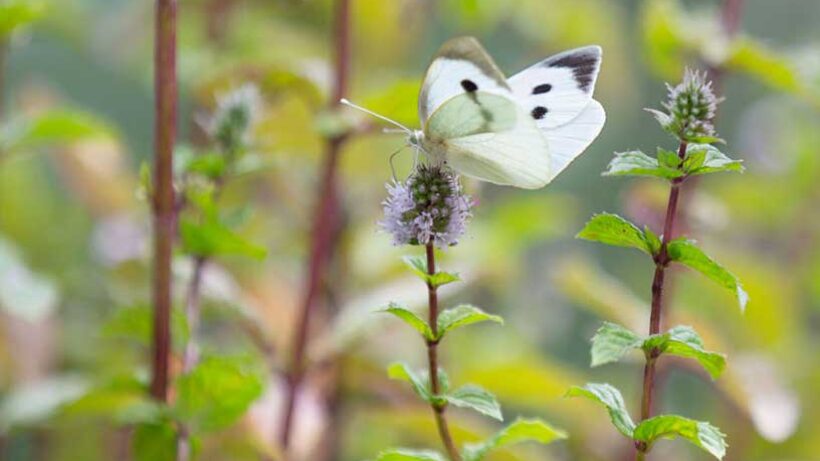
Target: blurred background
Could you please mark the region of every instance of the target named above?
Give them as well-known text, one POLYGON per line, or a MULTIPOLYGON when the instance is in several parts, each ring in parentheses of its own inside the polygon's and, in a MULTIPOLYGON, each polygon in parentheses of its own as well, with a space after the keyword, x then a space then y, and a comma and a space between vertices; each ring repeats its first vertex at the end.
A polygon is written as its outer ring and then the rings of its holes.
MULTIPOLYGON (((642 108, 657 107, 665 95, 664 81, 677 83, 685 65, 711 70, 725 99, 716 122, 730 156, 746 161, 744 175, 712 175, 689 186, 683 198, 684 231, 742 279, 751 299, 744 316, 729 293, 693 272, 674 270, 666 325, 693 324, 709 349, 729 354, 728 371, 716 383, 686 361, 662 360, 659 409, 711 422, 728 434, 730 461, 820 460, 820 340, 820 27, 820 3, 815 0, 463 0, 351 0, 350 100, 417 128, 417 93, 426 65, 442 41, 459 34, 476 35, 508 76, 554 52, 591 43, 603 46, 604 62, 596 93, 609 115, 599 140, 548 188, 531 192, 468 182, 466 187, 480 202, 465 240, 442 255, 441 267, 461 273, 466 282, 445 290, 445 304, 468 301, 505 317, 507 324, 474 327, 452 334, 442 346, 443 363, 454 383, 477 383, 498 395, 507 416, 539 416, 571 433, 569 440, 546 446, 495 452, 493 460, 628 460, 633 451, 596 405, 561 398, 569 385, 607 381, 621 389, 633 414, 637 414, 643 358, 636 354, 624 364, 589 369, 589 339, 604 319, 646 331, 652 264, 641 254, 572 239, 594 212, 612 211, 659 231, 669 186, 659 181, 599 177, 614 151, 676 147, 642 108), (725 19, 726 8, 737 8, 738 31, 725 19)), ((135 431, 133 426, 153 410, 144 403, 150 352, 150 212, 140 180, 141 165, 151 160, 153 141, 152 62, 153 4, 146 0, 0 1, 0 118, 0 460, 168 459, 168 431, 135 431)), ((252 142, 256 167, 226 184, 221 200, 225 209, 243 215, 236 232, 268 250, 265 259, 216 256, 203 271, 203 308, 199 340, 204 355, 248 362, 259 389, 245 406, 199 434, 194 448, 200 460, 243 460, 273 452, 284 390, 280 370, 288 363, 294 322, 301 305, 312 216, 317 199, 325 139, 343 124, 371 122, 357 113, 327 111, 332 79, 333 6, 330 0, 183 0, 179 7, 180 149, 199 149, 205 142, 200 120, 212 111, 219 95, 250 82, 260 88, 262 103, 252 142)), ((392 300, 423 308, 425 288, 402 267, 400 256, 419 249, 395 247, 376 227, 390 174, 387 157, 405 141, 400 137, 364 131, 348 139, 341 152, 339 169, 340 228, 325 283, 327 296, 316 308, 307 349, 311 364, 296 411, 293 450, 304 460, 362 460, 392 446, 439 447, 431 415, 403 383, 387 380, 385 366, 396 359, 424 365, 424 344, 404 325, 375 311, 392 300)), ((183 287, 191 274, 191 258, 177 252, 174 269, 179 306, 173 317, 175 375, 187 332, 182 308, 183 287)), ((457 440, 474 440, 498 428, 472 412, 449 411, 457 440)), ((669 461, 705 459, 707 455, 682 442, 661 442, 652 457, 669 461)), ((243 385, 214 380, 210 399, 221 401, 243 385)), ((395 161, 399 175, 407 174, 412 160, 407 150, 395 161)))

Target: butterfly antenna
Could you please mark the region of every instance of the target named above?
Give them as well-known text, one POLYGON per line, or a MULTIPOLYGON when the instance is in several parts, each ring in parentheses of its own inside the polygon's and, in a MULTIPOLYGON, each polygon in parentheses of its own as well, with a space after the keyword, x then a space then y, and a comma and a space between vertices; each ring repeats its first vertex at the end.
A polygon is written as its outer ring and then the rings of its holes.
POLYGON ((363 107, 357 105, 351 102, 345 98, 341 98, 340 103, 361 111, 387 122, 401 129, 401 131, 410 134, 412 133, 412 130, 405 126, 393 120, 369 110, 363 107))

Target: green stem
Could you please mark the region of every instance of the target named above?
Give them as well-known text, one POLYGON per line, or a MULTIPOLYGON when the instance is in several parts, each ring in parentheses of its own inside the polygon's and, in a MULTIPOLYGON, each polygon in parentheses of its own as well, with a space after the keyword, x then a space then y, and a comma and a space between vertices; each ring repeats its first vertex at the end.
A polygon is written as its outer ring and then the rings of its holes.
MULTIPOLYGON (((440 437, 451 461, 461 461, 460 455, 451 436, 445 415, 446 405, 431 404, 440 437)), ((437 351, 438 341, 427 340, 427 348, 431 391, 434 396, 439 396, 441 389, 438 373, 438 362, 437 351)), ((427 285, 428 291, 428 320, 434 338, 438 336, 437 320, 439 312, 438 305, 437 287, 428 281, 427 285)), ((434 245, 432 241, 426 244, 427 269, 430 276, 435 275, 436 269, 434 245)))

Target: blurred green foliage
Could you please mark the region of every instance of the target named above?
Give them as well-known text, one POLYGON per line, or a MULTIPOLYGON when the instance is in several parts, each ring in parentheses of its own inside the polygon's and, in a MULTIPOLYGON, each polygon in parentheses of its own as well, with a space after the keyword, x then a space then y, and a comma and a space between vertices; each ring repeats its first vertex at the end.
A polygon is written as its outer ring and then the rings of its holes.
MULTIPOLYGON (((649 149, 665 141, 661 132, 648 129, 643 107, 655 107, 665 80, 676 81, 685 65, 721 70, 725 101, 718 116, 719 129, 747 173, 700 180, 684 195, 686 234, 739 277, 750 299, 744 316, 727 290, 688 270, 674 271, 668 325, 692 325, 711 350, 728 352, 729 364, 717 383, 690 362, 672 360, 660 372, 675 375, 659 391, 663 410, 708 420, 727 433, 727 460, 818 459, 820 420, 818 348, 820 309, 820 156, 819 4, 811 0, 746 0, 740 34, 730 39, 719 30, 719 0, 352 1, 351 100, 415 127, 417 90, 429 56, 445 38, 467 33, 479 36, 507 75, 561 49, 598 42, 605 51, 597 97, 608 111, 608 122, 599 140, 548 189, 526 192, 469 182, 468 191, 480 201, 467 237, 442 257, 465 283, 442 286, 442 297, 482 306, 506 319, 505 328, 482 324, 450 336, 443 359, 453 382, 473 382, 494 392, 511 422, 518 415, 539 416, 568 431, 570 439, 547 447, 525 446, 494 451, 487 460, 627 460, 634 449, 592 407, 562 397, 573 383, 608 380, 632 402, 639 391, 637 353, 624 357, 625 366, 589 369, 589 340, 602 320, 644 331, 652 266, 641 253, 589 246, 571 238, 587 215, 610 209, 658 233, 666 198, 664 184, 652 178, 628 183, 598 176, 618 149, 649 149)), ((124 459, 133 446, 136 459, 172 459, 178 417, 201 428, 193 441, 197 460, 243 460, 275 455, 276 414, 285 384, 278 373, 287 362, 292 320, 299 304, 322 146, 327 134, 373 122, 350 111, 328 111, 331 1, 191 0, 180 2, 180 143, 202 154, 210 151, 198 117, 213 110, 218 95, 247 82, 256 83, 265 101, 245 168, 254 175, 237 175, 218 196, 223 214, 192 216, 188 252, 219 255, 205 270, 199 342, 206 359, 192 376, 186 374, 167 409, 146 399, 150 236, 148 202, 138 193, 141 163, 151 157, 152 3, 117 0, 34 1, 0 0, 0 29, 3 69, 0 136, 0 459, 124 459), (227 232, 250 244, 225 245, 227 232)), ((439 447, 428 408, 415 400, 410 387, 384 377, 383 367, 400 356, 416 367, 424 360, 416 333, 377 311, 394 299, 413 311, 427 300, 385 235, 374 232, 390 170, 387 158, 404 140, 371 132, 350 139, 340 160, 344 232, 337 236, 339 252, 328 277, 330 308, 319 311, 309 349, 312 364, 297 411, 294 448, 300 459, 370 460, 386 446, 439 447)), ((499 427, 466 409, 450 411, 455 439, 474 444, 497 433, 499 427)), ((180 288, 174 321, 174 375, 179 376, 187 331, 180 288)), ((706 454, 684 443, 660 443, 652 454, 668 461, 703 459, 706 454)), ((174 269, 176 286, 183 288, 190 277, 190 257, 179 253, 174 269)), ((222 168, 205 155, 191 168, 204 177, 222 168)), ((396 158, 398 175, 407 174, 413 157, 407 150, 396 158)))

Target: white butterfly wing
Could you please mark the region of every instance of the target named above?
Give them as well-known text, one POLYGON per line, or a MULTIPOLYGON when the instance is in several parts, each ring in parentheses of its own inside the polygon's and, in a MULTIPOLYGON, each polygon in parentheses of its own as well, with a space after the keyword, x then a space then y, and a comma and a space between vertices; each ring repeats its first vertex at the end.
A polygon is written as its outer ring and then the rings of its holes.
POLYGON ((591 101, 601 62, 601 48, 597 46, 589 46, 564 52, 548 58, 512 76, 508 81, 514 95, 532 115, 540 128, 553 128, 569 122, 580 114, 591 101))
POLYGON ((549 181, 551 161, 546 141, 532 119, 517 102, 505 96, 477 91, 456 96, 443 103, 430 117, 425 127, 424 148, 433 157, 442 159, 459 172, 492 183, 527 188, 541 188, 549 181))
POLYGON ((518 116, 524 120, 516 123, 513 129, 501 132, 487 132, 449 140, 447 161, 454 169, 472 177, 496 184, 513 186, 528 189, 537 189, 546 185, 551 180, 551 165, 547 143, 538 129, 527 117, 526 113, 520 111, 518 116))
POLYGON ((419 97, 419 115, 423 127, 430 115, 446 101, 456 96, 464 94, 469 91, 478 91, 495 94, 504 95, 512 99, 512 92, 504 76, 477 40, 471 37, 458 37, 445 42, 428 68, 419 97))
POLYGON ((550 181, 562 171, 589 146, 602 130, 606 117, 603 107, 592 98, 601 63, 601 49, 597 46, 589 46, 564 52, 548 58, 514 75, 508 81, 517 100, 531 115, 549 143, 551 160, 550 181))
POLYGON ((548 130, 541 130, 546 138, 550 148, 550 181, 562 171, 588 147, 600 133, 606 119, 604 108, 595 100, 591 100, 587 106, 577 117, 567 124, 548 130))

